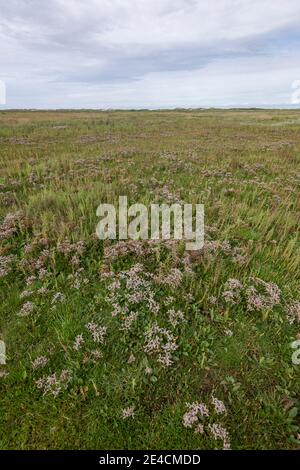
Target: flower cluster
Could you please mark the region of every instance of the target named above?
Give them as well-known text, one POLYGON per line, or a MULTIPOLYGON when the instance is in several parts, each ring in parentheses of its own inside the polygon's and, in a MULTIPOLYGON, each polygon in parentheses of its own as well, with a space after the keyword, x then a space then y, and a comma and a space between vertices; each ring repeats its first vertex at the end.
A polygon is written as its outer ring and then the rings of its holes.
POLYGON ((68 281, 70 282, 70 286, 74 289, 79 290, 82 286, 86 286, 89 282, 89 279, 83 276, 83 268, 79 268, 78 270, 68 276, 68 281))
POLYGON ((190 404, 189 403, 187 404, 188 410, 184 415, 183 418, 183 423, 184 427, 188 428, 192 428, 194 424, 198 422, 198 415, 202 416, 203 417, 208 417, 209 415, 209 411, 207 406, 203 403, 194 402, 190 404))
POLYGON ((279 305, 280 301, 281 292, 278 286, 271 282, 267 282, 262 280, 258 278, 253 278, 254 285, 250 286, 246 291, 247 310, 252 311, 272 310, 274 306, 279 305))
POLYGON ((86 328, 91 334, 93 341, 97 343, 104 343, 105 337, 107 333, 107 328, 104 326, 97 325, 97 324, 93 322, 89 322, 89 323, 85 325, 86 328))
POLYGON ((0 277, 4 277, 5 276, 10 272, 11 268, 11 264, 14 260, 16 258, 12 255, 8 255, 6 256, 0 256, 0 277))
POLYGON ((173 309, 171 309, 166 313, 168 314, 168 318, 170 323, 174 328, 179 324, 186 321, 184 315, 182 311, 173 309))
POLYGON ((122 410, 122 418, 125 419, 126 419, 130 417, 134 417, 135 408, 134 406, 130 406, 122 410))
POLYGON ((32 362, 32 366, 33 370, 35 370, 39 368, 45 367, 45 364, 46 366, 49 360, 46 356, 40 356, 33 360, 32 362))
POLYGON ((80 335, 77 335, 74 341, 73 350, 74 348, 77 352, 79 350, 84 342, 84 339, 83 334, 78 334, 80 335))
POLYGON ((54 373, 48 376, 44 376, 40 378, 36 381, 36 385, 38 389, 42 390, 44 395, 49 394, 53 396, 53 397, 57 397, 61 391, 67 388, 72 379, 72 374, 69 369, 63 369, 60 374, 54 373))
POLYGON ((85 242, 81 240, 77 242, 73 243, 70 242, 70 240, 66 239, 65 240, 59 243, 58 242, 57 249, 58 253, 62 253, 69 261, 71 266, 75 267, 73 268, 78 268, 80 264, 80 258, 86 249, 85 242))
MULTIPOLYGON (((223 450, 227 450, 230 449, 230 437, 228 432, 225 427, 218 423, 210 423, 206 426, 202 423, 209 419, 210 415, 209 409, 206 404, 197 402, 190 403, 192 404, 187 403, 188 410, 184 413, 182 422, 184 427, 189 428, 194 428, 194 432, 197 434, 204 434, 206 430, 216 440, 223 440, 223 450)), ((213 413, 220 414, 226 414, 227 412, 226 408, 223 402, 212 395, 211 399, 211 403, 214 407, 213 413)))
POLYGON ((281 300, 281 291, 275 283, 271 282, 267 282, 259 278, 251 278, 248 282, 248 287, 244 285, 237 279, 229 279, 225 285, 225 288, 222 295, 225 302, 232 305, 240 303, 245 298, 246 308, 249 312, 256 311, 271 311, 275 306, 280 304, 281 300))
POLYGON ((173 289, 179 287, 182 282, 183 276, 182 272, 177 268, 174 268, 170 269, 169 273, 162 278, 159 278, 158 281, 159 283, 164 284, 173 289))
POLYGON ((1 225, 0 226, 0 239, 1 241, 6 240, 10 238, 17 233, 19 228, 26 226, 26 221, 24 215, 21 211, 19 211, 15 213, 8 213, 5 217, 1 225))
POLYGON ((286 309, 286 313, 288 321, 292 325, 295 321, 300 322, 300 301, 299 301, 294 300, 287 304, 286 309))
POLYGON ((142 303, 146 304, 149 311, 156 315, 159 313, 160 307, 158 303, 155 299, 154 293, 152 289, 152 280, 153 276, 149 273, 145 272, 144 267, 138 263, 127 271, 122 271, 114 277, 109 287, 109 294, 106 299, 113 309, 112 316, 122 318, 122 322, 121 329, 128 330, 130 329, 134 321, 138 319, 139 314, 136 310, 142 303))
POLYGON ((144 351, 151 355, 155 354, 158 358, 158 362, 167 367, 173 364, 172 354, 178 347, 175 336, 171 332, 165 328, 161 328, 156 322, 145 332, 145 340, 144 351))
POLYGON ((29 302, 25 302, 22 307, 18 314, 18 316, 23 317, 29 315, 34 309, 34 304, 32 302, 28 301, 29 302))
POLYGON ((219 439, 223 441, 223 450, 230 450, 230 437, 228 431, 220 424, 218 423, 208 424, 208 428, 214 439, 217 440, 219 439))
POLYGON ((235 279, 229 279, 226 284, 225 289, 223 293, 223 297, 226 303, 236 304, 239 303, 240 299, 241 299, 240 294, 241 289, 243 289, 243 285, 242 284, 239 280, 235 279))

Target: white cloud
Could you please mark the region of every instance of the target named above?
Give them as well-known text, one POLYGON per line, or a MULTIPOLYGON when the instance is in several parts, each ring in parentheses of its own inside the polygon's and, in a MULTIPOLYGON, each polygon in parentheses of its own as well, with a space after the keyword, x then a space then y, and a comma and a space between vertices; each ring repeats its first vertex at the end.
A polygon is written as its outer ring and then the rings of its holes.
POLYGON ((203 0, 68 0, 50 0, 43 2, 36 0, 0 0, 0 51, 1 57, 0 78, 7 82, 7 107, 135 107, 244 105, 272 105, 289 104, 292 80, 300 79, 300 32, 300 0, 217 0, 210 2, 203 0))

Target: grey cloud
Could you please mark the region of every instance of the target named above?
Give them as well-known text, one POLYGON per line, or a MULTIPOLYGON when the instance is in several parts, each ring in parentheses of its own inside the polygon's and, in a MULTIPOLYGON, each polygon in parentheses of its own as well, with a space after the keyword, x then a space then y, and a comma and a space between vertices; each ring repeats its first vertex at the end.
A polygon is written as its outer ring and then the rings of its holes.
MULTIPOLYGON (((215 68, 220 75, 227 73, 226 64, 230 64, 240 79, 249 84, 249 100, 253 95, 250 78, 239 73, 248 62, 265 80, 267 76, 262 74, 260 56, 271 59, 289 58, 288 63, 291 78, 299 66, 299 45, 300 5, 298 0, 220 0, 212 2, 201 0, 98 0, 50 0, 43 2, 36 0, 0 0, 0 45, 1 61, 0 78, 7 82, 11 104, 15 106, 52 106, 54 98, 63 108, 68 102, 68 93, 78 97, 78 105, 86 106, 99 98, 103 100, 102 90, 105 90, 105 102, 114 106, 128 102, 130 107, 130 92, 134 103, 139 99, 144 106, 153 101, 158 102, 159 76, 164 85, 168 80, 175 96, 179 86, 175 76, 187 76, 191 80, 190 73, 194 71, 199 84, 215 68)), ((280 95, 274 89, 274 100, 286 95, 284 89, 280 95)), ((187 89, 189 104, 193 99, 187 89)), ((167 102, 172 102, 172 90, 167 102)), ((164 106, 164 95, 159 99, 164 106)), ((197 90, 196 83, 192 80, 194 89, 197 90)), ((232 88, 232 100, 235 92, 232 88)), ((195 93, 195 100, 200 98, 195 93)))

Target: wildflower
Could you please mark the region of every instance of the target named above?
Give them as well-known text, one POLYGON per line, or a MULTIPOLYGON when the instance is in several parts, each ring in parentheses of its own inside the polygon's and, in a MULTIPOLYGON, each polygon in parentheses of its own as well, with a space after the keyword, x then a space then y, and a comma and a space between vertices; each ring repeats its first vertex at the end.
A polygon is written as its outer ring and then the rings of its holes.
POLYGON ((63 240, 65 241, 59 243, 57 247, 58 251, 64 254, 65 255, 73 254, 77 255, 81 255, 83 252, 85 248, 85 244, 83 241, 79 241, 75 243, 71 243, 68 239, 63 240))
POLYGON ((111 299, 109 298, 105 299, 109 302, 111 302, 111 304, 114 309, 112 313, 112 317, 115 317, 122 313, 124 309, 123 309, 119 303, 111 301, 111 299))
POLYGON ((32 275, 33 276, 29 276, 26 280, 26 285, 28 286, 32 284, 33 284, 36 279, 36 276, 32 275))
POLYGON ((288 321, 290 324, 293 324, 296 319, 299 323, 300 321, 300 302, 298 301, 293 301, 289 303, 286 308, 286 312, 288 321))
POLYGON ((33 361, 32 362, 32 366, 33 370, 36 370, 37 368, 41 368, 45 366, 48 362, 49 361, 47 357, 45 356, 39 356, 33 361))
POLYGON ((131 327, 133 322, 138 318, 138 312, 131 312, 128 316, 127 315, 123 321, 123 324, 122 329, 126 330, 126 331, 130 330, 131 327))
POLYGON ((114 273, 113 272, 101 271, 100 274, 102 279, 110 278, 114 276, 114 273))
POLYGON ((211 401, 214 406, 216 413, 220 414, 225 413, 226 415, 227 411, 226 408, 224 404, 221 400, 219 400, 213 396, 212 395, 211 401))
POLYGON ((280 298, 281 292, 278 286, 271 282, 266 282, 258 278, 254 278, 254 285, 250 286, 246 291, 247 309, 250 311, 271 310, 276 305, 280 304, 280 298), (261 294, 258 290, 259 287, 263 292, 261 294))
POLYGON ((129 418, 130 417, 134 417, 135 412, 134 414, 135 407, 134 406, 130 406, 122 410, 122 418, 125 419, 129 418))
POLYGON ((239 297, 236 292, 228 290, 223 292, 223 295, 225 302, 233 304, 237 304, 239 299, 239 297))
POLYGON ((103 357, 103 353, 98 349, 94 349, 94 350, 89 351, 85 354, 83 358, 83 362, 84 364, 89 362, 96 363, 97 363, 98 360, 103 357))
POLYGON ((187 428, 191 428, 198 420, 197 411, 197 409, 193 407, 191 407, 191 409, 184 414, 183 419, 183 426, 187 428))
POLYGON ((164 302, 166 306, 167 306, 173 303, 175 299, 173 298, 175 297, 169 296, 165 298, 164 302))
POLYGON ((105 246, 104 251, 104 259, 112 261, 120 257, 123 257, 130 253, 135 255, 141 257, 149 253, 150 250, 142 245, 139 241, 133 240, 128 240, 124 241, 122 240, 112 245, 105 246))
POLYGON ((41 280, 45 279, 49 274, 47 270, 45 268, 41 268, 38 272, 38 278, 41 280))
POLYGON ((151 367, 146 367, 144 371, 146 375, 147 374, 148 375, 152 374, 153 370, 151 367))
POLYGON ((16 234, 20 225, 22 226, 22 222, 24 222, 24 217, 23 212, 19 211, 15 213, 10 213, 6 215, 1 225, 0 226, 0 240, 5 240, 11 237, 16 234))
POLYGON ((247 308, 249 311, 258 310, 256 311, 263 310, 265 306, 265 300, 263 296, 258 294, 255 288, 253 286, 249 288, 248 288, 246 292, 247 298, 247 308))
MULTIPOLYGON (((143 291, 142 290, 140 291, 135 291, 129 294, 128 295, 128 302, 132 304, 137 304, 141 302, 145 299, 145 295, 143 291)), ((135 288, 137 288, 136 286, 135 288)))
POLYGON ((198 434, 203 434, 204 432, 204 427, 201 423, 197 425, 194 432, 198 434))
POLYGON ((91 334, 94 342, 101 343, 103 343, 107 332, 107 328, 104 326, 100 326, 95 323, 91 322, 85 325, 85 326, 87 329, 91 334))
POLYGON ((145 332, 145 340, 144 351, 149 354, 158 354, 158 362, 162 363, 165 367, 169 367, 173 363, 171 355, 178 347, 176 340, 173 334, 168 330, 164 328, 159 327, 157 323, 155 323, 145 332))
POLYGON ((72 282, 70 284, 73 289, 79 290, 82 284, 86 285, 90 282, 89 281, 87 278, 83 278, 82 275, 83 268, 79 268, 74 274, 70 274, 68 277, 68 281, 69 280, 72 282))
POLYGON ((33 291, 28 290, 24 290, 20 295, 20 297, 21 299, 29 297, 33 294, 33 291))
POLYGON ((121 285, 120 281, 118 280, 114 280, 110 285, 110 289, 112 290, 116 290, 120 289, 121 285))
POLYGON ((233 253, 232 260, 233 262, 241 266, 245 264, 247 259, 246 255, 243 255, 239 253, 235 253, 234 255, 233 253))
POLYGON ((70 262, 73 267, 78 267, 80 264, 80 258, 79 260, 78 256, 74 255, 74 257, 73 255, 70 262))
POLYGON ((243 287, 242 283, 237 279, 235 279, 229 278, 227 282, 228 288, 233 290, 234 289, 242 289, 243 287))
POLYGON ((206 405, 202 403, 195 402, 191 404, 187 404, 188 410, 184 415, 183 418, 183 426, 189 428, 191 428, 197 421, 198 423, 198 415, 200 415, 203 417, 208 417, 209 415, 209 411, 206 405))
POLYGON ((26 316, 30 314, 33 310, 34 308, 34 304, 31 302, 25 302, 22 307, 19 313, 18 312, 18 316, 26 316))
POLYGON ((159 313, 160 309, 160 305, 155 301, 153 292, 149 291, 147 301, 149 310, 155 315, 156 315, 159 313))
POLYGON ((60 375, 60 381, 64 383, 69 383, 72 377, 72 374, 70 370, 69 369, 66 369, 62 370, 62 371, 60 375))
POLYGON ((37 293, 41 295, 44 295, 48 293, 48 289, 45 287, 43 286, 37 290, 37 293))
POLYGON ((163 284, 165 284, 172 288, 176 288, 177 287, 181 284, 183 276, 181 271, 179 269, 175 268, 171 269, 167 276, 160 282, 163 284))
POLYGON ((228 431, 220 424, 216 423, 212 424, 209 424, 208 429, 209 427, 209 430, 212 434, 214 439, 216 440, 221 439, 223 442, 223 450, 229 450, 230 448, 230 439, 228 431))
POLYGON ((91 351, 91 357, 93 362, 94 360, 94 362, 99 359, 103 356, 103 353, 98 349, 96 349, 91 351))
POLYGON ((160 354, 158 357, 158 362, 159 362, 165 367, 170 367, 173 363, 173 359, 172 361, 170 353, 165 353, 167 354, 160 354))
POLYGON ((48 376, 44 376, 37 380, 36 383, 37 388, 43 391, 43 394, 50 394, 56 398, 62 390, 67 388, 69 382, 71 381, 72 375, 71 371, 67 369, 61 371, 59 378, 56 373, 54 373, 48 376))
POLYGON ((0 277, 3 277, 7 275, 11 269, 10 263, 11 264, 15 257, 13 255, 9 255, 7 256, 0 256, 0 277))
POLYGON ((34 245, 32 244, 26 244, 24 247, 24 253, 27 254, 31 253, 34 249, 34 245))
POLYGON ((77 352, 81 347, 81 346, 84 342, 83 334, 79 334, 81 335, 77 335, 74 342, 73 349, 75 349, 77 352))
POLYGON ((207 407, 206 405, 202 403, 198 403, 197 406, 198 414, 199 412, 201 416, 205 416, 207 417, 209 416, 209 412, 207 407))
POLYGON ((223 293, 223 295, 225 302, 233 304, 237 304, 240 300, 240 291, 243 287, 243 286, 239 280, 235 279, 228 279, 227 283, 226 284, 226 289, 223 293))
POLYGON ((168 311, 169 319, 169 321, 174 328, 181 322, 185 322, 186 321, 184 316, 182 312, 180 310, 176 311, 173 309, 172 309, 168 311))
POLYGON ((211 296, 208 298, 208 302, 212 305, 216 305, 218 301, 217 297, 215 296, 211 296))

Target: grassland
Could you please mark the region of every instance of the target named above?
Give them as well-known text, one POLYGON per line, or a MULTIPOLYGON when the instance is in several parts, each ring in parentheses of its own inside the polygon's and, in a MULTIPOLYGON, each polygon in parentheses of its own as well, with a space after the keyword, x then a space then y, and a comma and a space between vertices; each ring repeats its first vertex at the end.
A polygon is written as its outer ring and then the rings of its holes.
POLYGON ((299 338, 300 304, 299 190, 300 180, 300 111, 267 110, 104 112, 0 112, 1 199, 0 252, 1 320, 0 337, 6 344, 7 362, 0 369, 1 404, 0 447, 4 449, 222 449, 298 449, 300 442, 300 365, 293 364, 291 342, 299 338), (100 202, 117 203, 119 195, 127 195, 130 202, 144 203, 181 201, 205 204, 205 246, 201 251, 186 253, 181 243, 104 242, 95 238, 96 209, 100 202))

